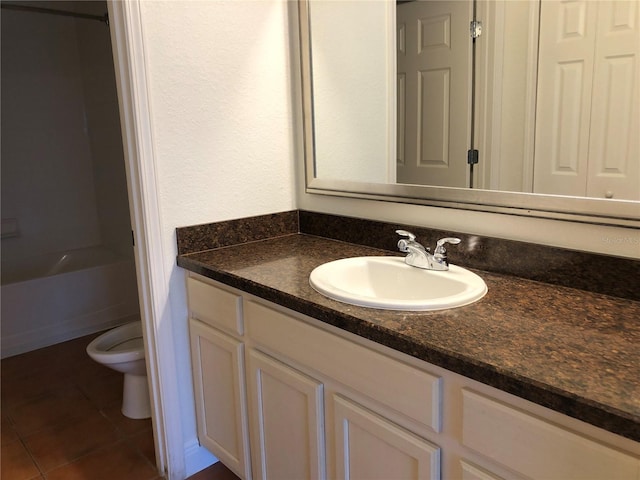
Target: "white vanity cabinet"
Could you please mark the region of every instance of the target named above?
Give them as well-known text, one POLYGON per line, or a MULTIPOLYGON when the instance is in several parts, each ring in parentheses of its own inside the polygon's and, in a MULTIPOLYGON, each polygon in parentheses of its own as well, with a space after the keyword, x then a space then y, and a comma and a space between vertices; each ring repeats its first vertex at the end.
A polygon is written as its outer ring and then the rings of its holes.
POLYGON ((440 389, 439 378, 309 324, 285 311, 259 301, 245 300, 244 309, 247 334, 252 347, 248 349, 251 374, 248 389, 251 407, 252 449, 255 471, 268 472, 257 477, 261 479, 329 478, 334 479, 397 479, 435 480, 440 478, 440 448, 406 427, 416 425, 418 431, 439 429, 440 389), (289 462, 297 474, 289 475, 281 466, 282 461, 289 462), (276 457, 276 473, 270 475, 269 460, 276 457), (271 442, 263 433, 271 428, 272 433, 271 442), (265 388, 265 378, 273 385, 265 388), (269 416, 276 417, 269 426, 269 416))
POLYGON ((244 345, 242 341, 242 298, 237 294, 211 284, 203 278, 196 279, 191 275, 187 280, 187 286, 190 317, 189 321, 190 341, 198 437, 201 444, 210 451, 239 476, 244 479, 251 478, 245 386, 244 355, 244 345))
POLYGON ((417 359, 271 303, 189 273, 188 283, 193 366, 200 441, 243 479, 435 479, 490 480, 511 479, 595 479, 640 480, 640 444, 417 359))

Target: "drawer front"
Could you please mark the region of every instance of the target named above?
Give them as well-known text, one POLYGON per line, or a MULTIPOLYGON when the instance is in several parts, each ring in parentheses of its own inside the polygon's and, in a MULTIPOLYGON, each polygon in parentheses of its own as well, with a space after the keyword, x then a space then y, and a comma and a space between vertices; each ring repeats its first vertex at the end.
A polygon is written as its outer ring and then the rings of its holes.
POLYGON ((212 285, 193 277, 189 276, 187 279, 187 287, 189 308, 192 317, 212 326, 217 327, 234 334, 243 335, 244 331, 242 316, 242 298, 241 296, 212 285))
POLYGON ((437 432, 441 429, 440 401, 441 397, 441 382, 440 378, 320 329, 307 324, 302 321, 252 301, 245 301, 244 310, 247 329, 250 337, 260 344, 302 364, 365 395, 437 432))
POLYGON ((490 459, 533 479, 565 479, 574 478, 599 480, 607 478, 637 480, 640 470, 640 459, 601 444, 505 404, 476 393, 470 390, 463 389, 463 444, 490 459))

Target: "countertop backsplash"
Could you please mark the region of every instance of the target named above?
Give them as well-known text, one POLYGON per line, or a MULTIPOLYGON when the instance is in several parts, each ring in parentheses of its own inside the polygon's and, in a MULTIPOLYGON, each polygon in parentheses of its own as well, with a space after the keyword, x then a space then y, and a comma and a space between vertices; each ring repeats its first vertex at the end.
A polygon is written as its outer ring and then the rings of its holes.
POLYGON ((177 228, 178 255, 269 239, 290 234, 302 233, 377 248, 401 255, 396 246, 399 238, 395 231, 399 229, 411 231, 424 246, 433 248, 437 240, 444 237, 457 237, 462 239, 461 244, 448 247, 449 262, 468 268, 482 270, 634 300, 640 300, 640 260, 636 260, 553 247, 530 243, 401 224, 397 224, 300 210, 284 212, 206 224, 177 228))

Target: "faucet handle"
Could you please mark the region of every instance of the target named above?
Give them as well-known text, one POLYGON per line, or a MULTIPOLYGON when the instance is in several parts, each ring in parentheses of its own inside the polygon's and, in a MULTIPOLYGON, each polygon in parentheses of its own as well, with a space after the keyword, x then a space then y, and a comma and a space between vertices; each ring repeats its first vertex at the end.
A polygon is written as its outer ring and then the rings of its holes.
POLYGON ((402 236, 408 238, 402 238, 398 241, 397 246, 400 251, 405 253, 409 253, 413 249, 419 250, 426 253, 430 250, 419 243, 415 241, 416 236, 410 232, 403 230, 396 230, 396 233, 402 236))
POLYGON ((461 241, 461 239, 453 237, 446 237, 437 241, 436 245, 436 249, 434 250, 434 254, 442 254, 446 253, 446 250, 444 246, 445 243, 455 244, 459 244, 461 241))
POLYGON ((454 244, 458 244, 462 241, 461 240, 460 238, 452 237, 448 237, 438 240, 436 246, 438 247, 442 246, 446 243, 454 244))
POLYGON ((403 230, 396 230, 396 232, 398 235, 408 237, 408 238, 410 241, 414 241, 416 237, 416 236, 410 232, 403 230))

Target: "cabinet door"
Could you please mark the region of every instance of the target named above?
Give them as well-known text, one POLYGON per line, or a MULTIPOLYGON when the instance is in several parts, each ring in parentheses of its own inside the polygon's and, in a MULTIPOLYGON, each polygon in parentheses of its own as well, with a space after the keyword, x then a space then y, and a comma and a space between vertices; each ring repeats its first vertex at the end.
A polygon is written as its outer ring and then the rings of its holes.
POLYGON ((249 455, 245 396, 243 379, 244 373, 243 344, 237 340, 192 318, 190 324, 191 353, 194 382, 198 436, 200 443, 211 452, 229 468, 242 478, 250 478, 250 459, 249 455))
POLYGON ((323 402, 323 384, 284 364, 256 350, 250 349, 248 353, 249 381, 249 398, 251 409, 251 433, 254 478, 266 480, 320 479, 325 478, 323 402))
POLYGON ((462 473, 462 480, 502 480, 500 477, 463 460, 461 461, 462 473))
POLYGON ((352 479, 383 480, 396 479, 435 480, 440 478, 440 448, 357 404, 339 395, 333 395, 337 479, 352 479))

